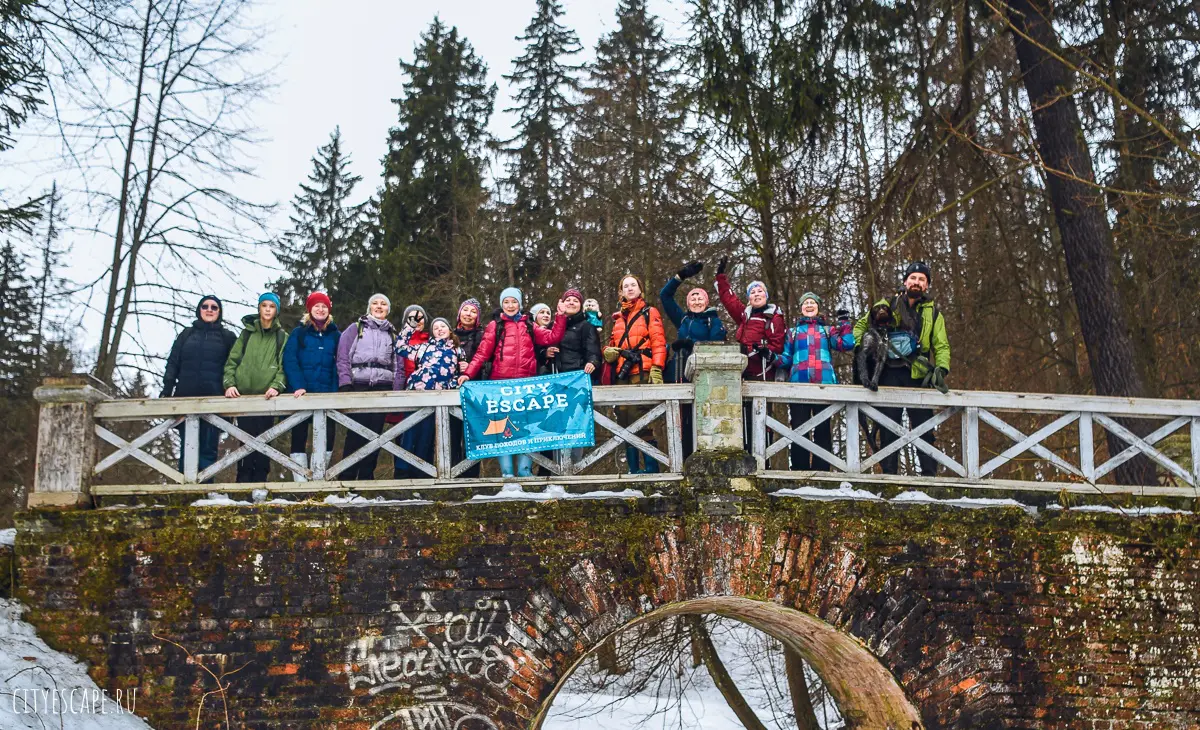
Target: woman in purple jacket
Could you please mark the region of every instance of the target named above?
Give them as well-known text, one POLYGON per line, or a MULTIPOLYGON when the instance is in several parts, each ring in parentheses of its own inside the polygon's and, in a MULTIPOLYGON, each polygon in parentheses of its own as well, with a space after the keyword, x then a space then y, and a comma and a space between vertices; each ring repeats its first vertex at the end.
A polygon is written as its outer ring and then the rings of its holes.
MULTIPOLYGON (((373 294, 369 300, 367 313, 343 332, 338 342, 337 361, 339 392, 387 391, 403 389, 404 367, 395 354, 396 330, 387 318, 390 312, 390 299, 383 294, 373 294)), ((373 480, 379 452, 375 451, 341 474, 344 480, 373 480)), ((382 432, 386 413, 382 412, 349 414, 352 419, 376 433, 382 432)), ((367 439, 348 429, 343 451, 344 459, 367 443, 367 439)))

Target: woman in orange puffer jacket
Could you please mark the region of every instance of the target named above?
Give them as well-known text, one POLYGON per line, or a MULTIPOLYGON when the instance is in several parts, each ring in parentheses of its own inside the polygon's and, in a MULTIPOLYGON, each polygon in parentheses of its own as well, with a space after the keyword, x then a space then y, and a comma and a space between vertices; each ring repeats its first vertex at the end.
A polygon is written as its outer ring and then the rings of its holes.
MULTIPOLYGON (((613 316, 614 326, 607 346, 603 352, 604 359, 613 369, 613 385, 643 384, 648 383, 663 384, 662 372, 667 360, 666 336, 661 313, 644 300, 642 283, 636 276, 629 274, 622 278, 620 285, 621 310, 613 316)), ((644 455, 636 446, 626 446, 626 454, 631 474, 659 472, 658 462, 652 457, 644 455), (640 465, 639 458, 645 459, 640 465)), ((617 420, 623 426, 629 426, 649 410, 647 406, 622 406, 617 408, 617 420)), ((656 446, 651 429, 647 428, 637 434, 651 444, 656 446)))

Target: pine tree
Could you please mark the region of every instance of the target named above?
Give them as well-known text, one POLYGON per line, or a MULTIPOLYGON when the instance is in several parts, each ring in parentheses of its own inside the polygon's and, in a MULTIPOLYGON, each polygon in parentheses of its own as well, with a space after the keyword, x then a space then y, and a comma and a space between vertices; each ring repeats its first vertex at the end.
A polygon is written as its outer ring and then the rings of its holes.
POLYGON ((0 248, 0 392, 7 398, 28 397, 37 381, 38 347, 34 333, 38 312, 35 287, 26 274, 28 263, 23 255, 9 241, 0 248))
POLYGON ((598 42, 595 60, 582 87, 583 102, 578 106, 570 191, 574 205, 573 216, 579 229, 571 245, 572 272, 582 273, 583 283, 589 290, 602 293, 601 301, 615 302, 616 281, 629 270, 646 276, 648 288, 677 268, 681 258, 702 257, 712 229, 705 211, 710 179, 700 159, 700 140, 690 132, 685 92, 659 19, 649 12, 645 0, 622 0, 617 9, 617 28, 598 42))
POLYGON ((413 61, 400 63, 406 79, 402 96, 398 100, 398 125, 391 130, 385 166, 385 186, 380 200, 381 248, 378 289, 389 293, 395 303, 420 302, 451 312, 466 283, 475 284, 473 272, 478 271, 480 210, 488 197, 483 186, 485 145, 489 140, 487 125, 493 109, 496 87, 486 83, 486 65, 477 58, 469 42, 436 18, 417 43, 413 61))
POLYGON ((352 259, 362 258, 369 232, 366 221, 365 203, 354 204, 350 202, 355 187, 362 178, 349 173, 350 157, 341 150, 340 127, 331 134, 329 143, 321 147, 312 161, 313 169, 306 183, 302 183, 292 202, 291 229, 285 234, 283 248, 276 256, 289 274, 274 283, 274 288, 283 300, 285 307, 302 305, 306 296, 313 291, 327 291, 336 302, 341 298, 342 275, 352 259))
POLYGON ((565 60, 581 51, 577 34, 559 22, 565 12, 559 0, 537 0, 535 15, 518 41, 525 43, 525 52, 514 61, 514 72, 504 77, 516 88, 517 105, 505 111, 518 113, 515 137, 507 142, 506 151, 511 158, 505 182, 513 197, 510 211, 513 233, 519 238, 518 277, 537 297, 539 285, 549 291, 553 268, 563 263, 565 227, 564 208, 568 195, 566 183, 569 145, 566 131, 573 107, 572 97, 579 87, 576 77, 579 67, 567 64, 565 60))

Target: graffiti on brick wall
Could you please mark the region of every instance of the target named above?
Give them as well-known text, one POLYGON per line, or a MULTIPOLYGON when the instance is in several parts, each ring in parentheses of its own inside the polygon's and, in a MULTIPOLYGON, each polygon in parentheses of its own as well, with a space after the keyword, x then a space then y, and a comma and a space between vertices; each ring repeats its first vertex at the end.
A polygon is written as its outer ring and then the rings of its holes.
MULTIPOLYGON (((433 604, 432 595, 424 593, 421 610, 410 617, 398 604, 392 604, 384 619, 384 632, 380 635, 365 636, 346 645, 345 668, 351 691, 364 685, 372 695, 392 689, 412 689, 415 693, 439 686, 447 677, 454 675, 502 689, 510 684, 516 665, 504 648, 511 642, 505 631, 511 611, 508 601, 485 598, 477 600, 472 610, 465 612, 439 610, 433 604)), ((451 727, 474 727, 460 724, 451 727)))
POLYGON ((428 688, 422 693, 424 701, 416 706, 405 708, 388 715, 372 726, 370 730, 498 730, 493 721, 471 706, 446 699, 447 694, 444 688, 428 688))

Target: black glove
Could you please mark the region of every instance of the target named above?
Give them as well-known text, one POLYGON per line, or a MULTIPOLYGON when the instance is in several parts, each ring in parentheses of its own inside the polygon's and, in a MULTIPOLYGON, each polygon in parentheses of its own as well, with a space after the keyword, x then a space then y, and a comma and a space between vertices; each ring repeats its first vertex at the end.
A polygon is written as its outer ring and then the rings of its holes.
POLYGON ((691 261, 684 265, 677 273, 677 275, 680 280, 684 280, 698 274, 703 269, 704 263, 697 261, 691 261))
POLYGON ((846 309, 837 309, 836 312, 836 318, 839 323, 847 322, 851 320, 852 316, 850 311, 846 309))
POLYGON ((727 267, 729 258, 728 256, 723 256, 719 261, 717 269, 717 274, 720 275, 724 273, 727 267))
POLYGON ((684 349, 691 348, 694 344, 693 340, 686 338, 679 338, 671 344, 671 349, 677 352, 684 349))
POLYGON ((160 400, 162 398, 167 398, 171 397, 171 394, 166 390, 162 390, 159 395, 160 400))
POLYGON ((353 386, 349 384, 344 385, 339 385, 338 392, 350 392, 353 386))
POLYGON ((774 360, 774 353, 765 345, 760 345, 754 350, 765 364, 774 360))
POLYGON ((635 350, 627 349, 621 349, 621 357, 628 361, 633 361, 640 362, 640 353, 635 350))

